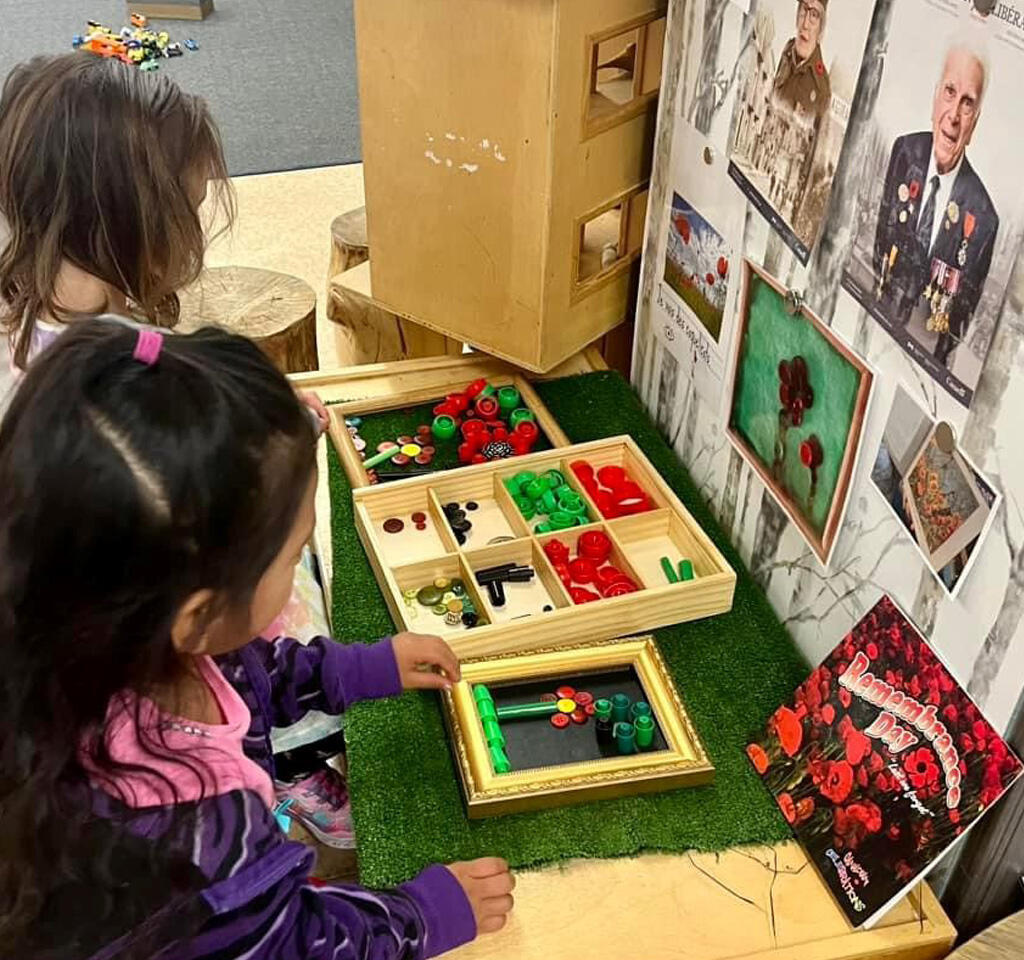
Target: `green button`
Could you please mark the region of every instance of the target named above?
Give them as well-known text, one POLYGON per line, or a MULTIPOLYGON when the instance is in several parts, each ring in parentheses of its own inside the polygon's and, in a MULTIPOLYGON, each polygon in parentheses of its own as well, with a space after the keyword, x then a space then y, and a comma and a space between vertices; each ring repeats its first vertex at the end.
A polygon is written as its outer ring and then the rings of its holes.
POLYGON ((421 605, 432 607, 440 603, 443 595, 443 591, 431 583, 419 589, 416 594, 416 598, 421 605))

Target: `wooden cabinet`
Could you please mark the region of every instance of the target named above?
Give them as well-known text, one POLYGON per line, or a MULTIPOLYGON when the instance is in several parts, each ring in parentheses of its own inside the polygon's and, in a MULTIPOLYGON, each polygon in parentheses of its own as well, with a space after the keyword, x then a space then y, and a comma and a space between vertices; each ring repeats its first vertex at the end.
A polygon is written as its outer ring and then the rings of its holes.
POLYGON ((355 10, 371 277, 374 298, 399 314, 531 370, 547 371, 625 320, 642 241, 665 21, 663 0, 418 0, 355 0, 355 10))

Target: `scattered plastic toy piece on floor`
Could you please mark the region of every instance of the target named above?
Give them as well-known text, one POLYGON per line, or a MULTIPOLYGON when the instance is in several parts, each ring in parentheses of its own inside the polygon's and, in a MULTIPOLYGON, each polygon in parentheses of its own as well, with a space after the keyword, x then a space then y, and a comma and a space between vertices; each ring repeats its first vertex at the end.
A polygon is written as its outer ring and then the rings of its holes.
POLYGON ((172 42, 168 32, 147 29, 148 21, 143 14, 132 13, 130 19, 130 26, 124 26, 117 32, 95 20, 87 21, 86 35, 75 34, 72 38, 72 48, 83 50, 105 58, 116 58, 127 64, 136 66, 146 72, 158 69, 160 59, 184 56, 184 50, 197 51, 200 45, 191 37, 184 42, 172 42))

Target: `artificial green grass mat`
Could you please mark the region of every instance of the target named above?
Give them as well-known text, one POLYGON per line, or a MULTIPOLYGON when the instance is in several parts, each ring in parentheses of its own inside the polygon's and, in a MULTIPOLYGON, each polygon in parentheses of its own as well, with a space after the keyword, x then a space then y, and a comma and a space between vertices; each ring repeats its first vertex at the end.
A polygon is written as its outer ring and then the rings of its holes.
MULTIPOLYGON (((379 444, 384 441, 395 441, 404 435, 414 439, 419 426, 432 424, 434 417, 433 408, 437 401, 420 405, 361 415, 362 422, 358 426, 359 436, 367 443, 366 452, 368 457, 377 450, 379 444)), ((434 457, 428 468, 412 462, 402 467, 387 462, 376 467, 378 473, 390 472, 398 475, 404 473, 413 475, 422 470, 441 471, 461 466, 457 456, 458 439, 435 442, 434 457)), ((552 446, 542 430, 531 452, 540 452, 552 446)))
MULTIPOLYGON (((518 868, 576 857, 624 856, 644 850, 717 850, 741 843, 776 842, 792 835, 743 752, 747 741, 806 676, 808 668, 689 478, 626 382, 616 374, 602 372, 536 384, 542 398, 573 443, 629 433, 719 547, 738 575, 733 609, 728 614, 654 631, 658 644, 717 771, 714 785, 474 821, 467 820, 436 694, 412 693, 395 699, 354 705, 347 718, 349 784, 363 882, 375 887, 405 881, 427 864, 498 854, 518 868)), ((330 456, 334 549, 333 620, 338 639, 365 641, 387 634, 395 629, 354 529, 349 487, 333 449, 330 456)))

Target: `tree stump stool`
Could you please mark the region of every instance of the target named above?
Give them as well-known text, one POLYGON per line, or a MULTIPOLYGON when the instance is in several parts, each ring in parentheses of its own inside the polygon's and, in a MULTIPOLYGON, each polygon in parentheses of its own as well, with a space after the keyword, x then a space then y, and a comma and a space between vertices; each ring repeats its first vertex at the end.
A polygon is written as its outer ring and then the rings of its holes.
POLYGON ((264 269, 233 266, 205 269, 197 282, 181 293, 181 316, 175 331, 187 333, 205 326, 218 326, 252 339, 283 373, 293 373, 318 369, 316 330, 316 294, 308 284, 295 277, 264 269))
POLYGON ((365 206, 341 214, 333 220, 331 226, 332 243, 330 265, 327 280, 329 289, 333 277, 366 261, 369 257, 366 214, 365 206))

